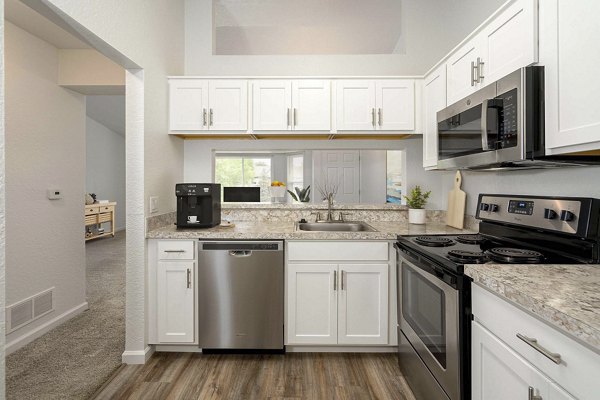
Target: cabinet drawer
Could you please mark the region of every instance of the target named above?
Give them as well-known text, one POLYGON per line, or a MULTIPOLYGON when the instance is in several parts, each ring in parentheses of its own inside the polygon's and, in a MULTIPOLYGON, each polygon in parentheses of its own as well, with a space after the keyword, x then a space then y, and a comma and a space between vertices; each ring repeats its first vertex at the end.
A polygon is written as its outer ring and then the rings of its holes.
POLYGON ((97 224, 98 222, 98 215, 96 214, 94 215, 89 215, 85 216, 85 224, 86 226, 89 225, 97 224))
POLYGON ((89 215, 98 214, 99 212, 99 207, 97 206, 93 207, 86 207, 85 210, 85 215, 89 215))
POLYGON ((288 260, 293 261, 387 261, 389 257, 389 246, 388 242, 382 241, 325 241, 321 242, 305 241, 292 241, 288 242, 288 260))
POLYGON ((112 220, 112 214, 110 213, 102 213, 98 215, 98 219, 99 223, 107 222, 111 222, 112 220))
POLYGON ((112 206, 100 206, 99 208, 99 212, 102 213, 107 213, 114 212, 114 206, 110 205, 112 206))
POLYGON ((600 383, 597 378, 597 371, 600 371, 600 355, 582 345, 554 328, 523 311, 510 303, 478 285, 473 285, 472 292, 472 306, 475 319, 524 358, 570 393, 581 399, 595 398, 600 391, 600 383), (518 338, 517 334, 536 339, 538 345, 551 352, 560 354, 560 363, 556 364, 537 350, 518 338))
POLYGON ((158 241, 158 253, 159 259, 164 260, 191 260, 195 259, 195 250, 194 241, 178 240, 171 241, 158 241))

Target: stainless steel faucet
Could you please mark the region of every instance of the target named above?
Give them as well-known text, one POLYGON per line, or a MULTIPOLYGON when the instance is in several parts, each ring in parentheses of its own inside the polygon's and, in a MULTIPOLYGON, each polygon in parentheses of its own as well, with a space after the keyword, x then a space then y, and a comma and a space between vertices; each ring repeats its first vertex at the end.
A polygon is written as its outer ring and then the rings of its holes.
POLYGON ((327 222, 331 222, 334 221, 333 212, 334 193, 329 193, 327 194, 328 208, 326 220, 327 222))

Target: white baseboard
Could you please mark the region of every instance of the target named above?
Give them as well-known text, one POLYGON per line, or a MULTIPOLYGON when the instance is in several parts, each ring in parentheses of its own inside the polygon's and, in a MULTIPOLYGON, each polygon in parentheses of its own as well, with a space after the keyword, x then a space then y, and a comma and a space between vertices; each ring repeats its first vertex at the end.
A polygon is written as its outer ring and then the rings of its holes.
POLYGON ((125 364, 144 364, 151 357, 155 350, 155 347, 152 345, 148 345, 144 350, 136 351, 129 351, 127 350, 123 352, 122 357, 122 362, 125 364))
POLYGON ((396 353, 398 350, 397 346, 326 346, 310 346, 286 345, 286 352, 293 353, 309 352, 312 353, 328 353, 332 352, 347 353, 396 353))
POLYGON ((28 344, 58 326, 89 308, 88 303, 84 302, 79 305, 40 325, 32 330, 5 344, 5 353, 8 355, 28 344))

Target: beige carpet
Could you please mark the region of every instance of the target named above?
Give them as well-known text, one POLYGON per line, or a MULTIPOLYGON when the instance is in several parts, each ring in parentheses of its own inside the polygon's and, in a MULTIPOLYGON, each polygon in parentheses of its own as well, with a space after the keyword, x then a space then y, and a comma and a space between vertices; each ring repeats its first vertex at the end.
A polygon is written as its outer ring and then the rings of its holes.
POLYGON ((121 355, 124 349, 125 329, 125 232, 119 232, 116 237, 91 241, 86 244, 88 310, 7 357, 6 362, 6 375, 7 399, 23 400, 36 399, 87 399, 104 383, 121 364, 121 355))

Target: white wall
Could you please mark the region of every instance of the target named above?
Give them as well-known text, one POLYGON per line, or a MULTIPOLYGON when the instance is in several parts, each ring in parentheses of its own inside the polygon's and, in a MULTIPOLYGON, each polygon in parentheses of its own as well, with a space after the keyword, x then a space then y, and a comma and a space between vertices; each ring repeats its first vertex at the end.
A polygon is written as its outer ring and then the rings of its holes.
POLYGON ((440 191, 445 174, 434 171, 425 171, 422 167, 422 141, 420 136, 416 135, 412 138, 401 140, 353 140, 334 141, 314 140, 258 140, 238 141, 224 140, 220 141, 214 140, 193 140, 185 142, 184 182, 212 182, 213 173, 212 156, 213 151, 219 151, 295 150, 346 149, 393 150, 406 150, 406 165, 407 187, 410 188, 418 184, 426 190, 433 190, 427 209, 439 209, 445 205, 447 193, 440 191))
POLYGON ((58 53, 56 48, 7 22, 5 26, 6 66, 6 250, 6 300, 9 305, 51 287, 55 287, 54 298, 55 311, 48 315, 8 335, 6 344, 24 337, 49 321, 79 306, 86 306, 85 257, 83 227, 83 213, 85 185, 85 96, 57 86, 58 53), (46 198, 46 190, 50 187, 61 188, 64 199, 51 201, 46 198))
MULTIPOLYGON (((174 184, 182 180, 183 164, 183 140, 168 135, 168 88, 166 77, 170 75, 182 75, 184 71, 184 17, 183 0, 127 0, 82 1, 78 0, 27 0, 27 3, 48 4, 57 10, 72 27, 77 29, 102 47, 105 55, 114 57, 114 61, 130 59, 143 70, 130 69, 126 74, 127 150, 127 176, 134 176, 143 162, 144 170, 143 183, 127 179, 127 225, 126 348, 123 357, 126 362, 142 362, 150 354, 146 339, 146 317, 145 310, 146 288, 145 262, 146 258, 144 217, 147 213, 148 199, 151 195, 159 196, 159 213, 174 211, 176 207, 174 184), (128 134, 141 129, 145 132, 143 138, 128 134), (136 95, 141 89, 144 93, 144 101, 136 95)), ((130 61, 126 68, 135 68, 130 61)))
POLYGON ((105 126, 91 118, 87 116, 86 121, 86 192, 96 194, 98 199, 105 199, 117 202, 115 221, 115 230, 125 229, 125 190, 126 186, 125 179, 125 137, 109 129, 105 126))
POLYGON ((213 56, 213 44, 215 40, 213 29, 213 0, 185 0, 186 36, 185 50, 186 56, 186 75, 314 75, 422 75, 499 7, 506 0, 453 0, 432 0, 424 1, 402 0, 401 11, 401 19, 397 23, 402 25, 404 54, 356 55, 336 55, 230 56, 213 56))
MULTIPOLYGON (((482 193, 559 196, 586 197, 600 198, 600 167, 583 167, 581 168, 564 168, 545 170, 511 171, 497 172, 483 172, 463 171, 462 189, 467 192, 467 203, 466 214, 475 215, 478 195, 482 193)), ((453 184, 454 173, 444 173, 443 183, 444 191, 450 191, 453 184)), ((448 202, 445 198, 444 208, 448 202)))

